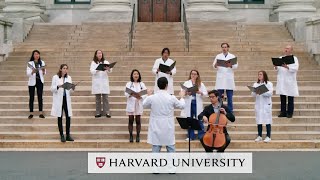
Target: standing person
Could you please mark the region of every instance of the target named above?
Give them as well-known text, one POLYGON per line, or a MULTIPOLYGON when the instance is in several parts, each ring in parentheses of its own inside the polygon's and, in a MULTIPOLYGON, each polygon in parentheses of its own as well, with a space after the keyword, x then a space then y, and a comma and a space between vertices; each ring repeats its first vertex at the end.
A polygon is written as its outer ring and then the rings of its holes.
MULTIPOLYGON (((136 131, 137 133, 136 138, 136 142, 140 142, 141 121, 141 116, 143 112, 143 98, 147 95, 141 96, 138 94, 129 94, 125 91, 125 95, 127 98, 127 102, 126 111, 129 118, 128 128, 129 132, 129 141, 133 143, 133 127, 134 117, 136 121, 136 131)), ((143 90, 147 90, 145 85, 141 80, 141 76, 140 72, 136 69, 133 69, 131 73, 130 78, 130 82, 127 82, 126 87, 134 91, 135 92, 139 92, 143 90)))
POLYGON ((111 73, 112 71, 113 70, 106 66, 104 71, 96 70, 96 69, 99 65, 100 64, 109 64, 109 62, 105 59, 102 51, 100 50, 96 50, 94 54, 93 61, 91 62, 90 71, 92 75, 92 94, 95 94, 96 100, 96 113, 95 117, 98 118, 102 116, 106 116, 107 118, 111 118, 110 112, 110 108, 108 98, 109 93, 110 95, 110 90, 108 73, 111 73), (103 109, 101 113, 101 110, 101 98, 102 96, 103 109))
MULTIPOLYGON (((205 86, 201 81, 200 75, 198 71, 196 70, 191 70, 189 76, 188 81, 184 82, 184 86, 188 88, 192 87, 196 85, 199 89, 196 93, 186 92, 185 103, 186 103, 185 107, 181 112, 181 116, 190 117, 197 119, 198 115, 203 111, 203 98, 207 96, 208 95, 207 90, 205 86)), ((201 125, 202 130, 198 130, 198 139, 201 139, 204 134, 204 129, 203 122, 199 121, 200 127, 201 125)), ((188 135, 187 142, 189 139, 189 134, 191 140, 194 140, 195 138, 194 130, 188 130, 188 135)))
POLYGON ((266 137, 263 142, 270 142, 271 140, 271 134, 272 114, 272 103, 273 85, 269 80, 266 72, 264 71, 259 71, 258 74, 258 80, 253 85, 254 88, 258 87, 262 85, 265 85, 268 89, 269 91, 262 94, 259 91, 255 92, 251 92, 252 96, 256 98, 255 103, 255 113, 258 132, 258 137, 254 141, 258 142, 262 141, 262 129, 263 129, 262 125, 264 124, 266 125, 267 133, 266 137))
POLYGON ((39 118, 45 118, 43 114, 43 93, 44 75, 46 74, 45 63, 41 58, 40 56, 40 52, 38 50, 34 50, 32 53, 30 60, 27 66, 26 73, 29 78, 28 84, 29 94, 29 106, 30 114, 28 118, 28 119, 32 119, 33 118, 34 100, 35 92, 35 88, 37 88, 37 94, 39 110, 40 113, 39 118))
POLYGON ((148 136, 147 143, 152 144, 152 152, 160 152, 162 145, 165 145, 168 152, 175 152, 175 132, 174 109, 176 108, 183 109, 185 105, 184 96, 184 90, 179 93, 181 99, 179 100, 174 96, 169 94, 167 91, 168 85, 168 81, 166 77, 162 77, 157 80, 157 84, 159 88, 159 92, 153 95, 148 90, 148 96, 143 101, 143 108, 151 108, 150 117, 148 131, 148 136))
MULTIPOLYGON (((233 122, 235 121, 235 117, 231 111, 224 105, 222 104, 221 108, 220 106, 219 108, 219 100, 221 96, 220 95, 219 91, 215 90, 211 90, 213 91, 208 92, 211 104, 205 107, 198 117, 199 120, 203 120, 207 124, 209 120, 211 115, 214 113, 218 113, 220 111, 221 114, 224 114, 229 121, 233 122)), ((231 141, 231 139, 227 131, 227 128, 223 126, 223 130, 226 136, 226 144, 225 146, 215 150, 217 150, 217 152, 224 152, 226 148, 227 148, 231 141)), ((206 152, 214 152, 212 151, 216 148, 206 146, 203 141, 203 136, 201 140, 200 138, 200 141, 206 152)))
POLYGON ((234 70, 238 68, 238 63, 233 65, 230 64, 232 63, 226 63, 227 67, 225 67, 217 66, 217 60, 223 60, 227 61, 235 57, 236 56, 228 52, 230 47, 228 43, 221 43, 222 53, 218 54, 215 58, 213 63, 213 67, 218 70, 217 71, 216 80, 215 90, 216 88, 219 92, 222 97, 223 96, 225 89, 226 91, 228 104, 228 108, 232 113, 233 111, 233 90, 235 89, 234 74, 234 70))
POLYGON ((173 77, 176 73, 176 67, 173 68, 172 71, 171 71, 164 73, 159 70, 159 66, 160 64, 164 64, 168 66, 171 66, 174 62, 173 60, 169 58, 170 54, 170 52, 169 48, 164 48, 162 51, 162 57, 155 60, 155 62, 152 69, 153 74, 155 74, 156 75, 155 80, 155 84, 154 91, 155 93, 159 91, 159 89, 157 85, 157 80, 161 77, 166 77, 168 81, 168 86, 167 90, 169 94, 174 94, 173 81, 173 77))
MULTIPOLYGON (((290 65, 284 64, 281 66, 276 66, 274 67, 277 72, 277 77, 276 94, 280 95, 281 105, 281 111, 280 115, 277 116, 279 117, 283 117, 292 118, 294 110, 294 97, 299 95, 298 87, 297 82, 296 76, 299 68, 299 64, 297 56, 293 56, 294 60, 294 64, 288 64, 290 65), (288 97, 288 108, 287 105, 287 95, 288 97)), ((293 48, 292 46, 288 45, 287 45, 284 50, 284 55, 287 56, 292 56, 293 48)), ((281 58, 285 56, 280 57, 281 58)))
POLYGON ((70 134, 70 127, 72 112, 71 96, 69 95, 75 90, 75 86, 73 86, 73 88, 69 90, 63 88, 62 85, 67 82, 72 83, 72 78, 68 74, 68 65, 66 64, 62 64, 57 74, 53 76, 52 81, 51 90, 53 94, 53 102, 52 106, 51 115, 55 117, 58 117, 58 126, 61 139, 61 142, 72 141, 74 141, 70 134), (62 121, 63 111, 65 112, 66 120, 66 138, 64 137, 63 130, 62 121))

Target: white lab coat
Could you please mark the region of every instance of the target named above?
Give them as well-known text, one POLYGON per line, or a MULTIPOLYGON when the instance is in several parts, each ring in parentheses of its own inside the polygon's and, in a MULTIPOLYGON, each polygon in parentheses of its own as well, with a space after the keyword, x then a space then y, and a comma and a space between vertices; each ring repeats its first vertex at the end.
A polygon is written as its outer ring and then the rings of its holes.
MULTIPOLYGON (((127 97, 127 101, 126 112, 137 112, 141 115, 143 112, 143 100, 147 95, 142 96, 142 99, 139 100, 125 92, 125 96, 127 97), (135 109, 136 105, 137 102, 138 104, 139 109, 135 109)), ((136 92, 139 92, 146 89, 146 87, 144 83, 142 82, 135 84, 136 83, 129 81, 131 82, 127 82, 126 87, 136 92)))
POLYGON ((175 62, 172 59, 168 58, 165 63, 162 58, 163 57, 156 59, 152 69, 153 74, 157 75, 156 76, 155 79, 155 84, 154 91, 155 93, 160 90, 159 89, 157 85, 157 80, 161 77, 166 77, 168 81, 168 86, 167 90, 169 94, 174 94, 173 81, 173 75, 177 74, 176 73, 176 67, 173 68, 171 72, 172 72, 172 75, 161 72, 156 73, 158 68, 160 64, 164 64, 168 66, 172 65, 175 62))
MULTIPOLYGON (((272 124, 272 99, 273 89, 273 85, 269 80, 266 85, 269 91, 263 94, 259 95, 258 95, 254 92, 251 93, 253 97, 257 98, 256 99, 255 103, 255 107, 256 123, 259 124, 272 124)), ((253 84, 253 87, 257 87, 266 83, 257 83, 257 82, 253 84)))
POLYGON ((281 66, 277 66, 277 77, 276 94, 280 95, 293 96, 299 96, 299 94, 296 76, 299 68, 299 65, 298 58, 294 56, 294 59, 295 63, 293 64, 288 64, 289 70, 281 66))
MULTIPOLYGON (((28 82, 28 86, 35 86, 36 84, 36 73, 32 74, 32 68, 28 67, 28 64, 27 66, 26 73, 29 78, 28 82)), ((46 74, 46 70, 43 75, 43 70, 41 69, 40 68, 39 73, 40 79, 43 84, 44 82, 44 74, 46 74)), ((35 68, 36 68, 35 65, 34 61, 29 61, 28 63, 34 67, 35 68)), ((41 61, 41 65, 44 66, 45 66, 45 62, 42 60, 41 61)))
POLYGON ((228 68, 219 66, 216 68, 214 67, 217 61, 217 59, 226 61, 235 57, 235 55, 228 53, 226 57, 223 53, 221 53, 217 55, 214 60, 213 65, 214 68, 217 69, 216 80, 215 89, 222 89, 233 90, 235 89, 234 74, 234 69, 237 69, 238 67, 238 63, 234 65, 232 65, 232 68, 228 68))
MULTIPOLYGON (((61 117, 62 115, 62 108, 63 100, 64 88, 61 88, 57 89, 57 86, 64 84, 64 82, 67 82, 72 83, 72 79, 69 75, 65 78, 59 78, 59 76, 58 75, 54 75, 52 79, 51 91, 53 94, 52 108, 51 112, 51 116, 57 117, 61 117)), ((70 90, 66 90, 66 98, 67 100, 68 114, 70 118, 73 115, 72 112, 71 96, 70 95, 73 91, 71 88, 70 90)))
MULTIPOLYGON (((90 67, 90 71, 92 75, 92 94, 110 94, 110 90, 108 73, 111 73, 112 71, 112 69, 111 69, 108 71, 97 71, 96 68, 97 68, 99 64, 96 64, 93 60, 90 67)), ((108 64, 110 63, 106 60, 105 59, 104 64, 108 64)))
MULTIPOLYGON (((202 95, 197 93, 196 95, 197 109, 197 117, 203 110, 203 98, 207 97, 208 95, 207 89, 203 83, 201 83, 201 87, 200 85, 199 90, 204 94, 202 95)), ((181 116, 184 117, 191 117, 191 103, 193 96, 186 95, 184 99, 185 99, 185 107, 181 112, 181 116)), ((188 88, 192 87, 193 85, 191 80, 187 80, 183 85, 188 88)))
POLYGON ((183 109, 185 105, 185 102, 183 98, 179 100, 173 95, 170 95, 167 91, 163 90, 159 90, 156 94, 146 97, 143 102, 143 108, 151 108, 149 124, 148 130, 148 134, 147 143, 154 145, 175 145, 175 128, 174 109, 176 108, 183 109))

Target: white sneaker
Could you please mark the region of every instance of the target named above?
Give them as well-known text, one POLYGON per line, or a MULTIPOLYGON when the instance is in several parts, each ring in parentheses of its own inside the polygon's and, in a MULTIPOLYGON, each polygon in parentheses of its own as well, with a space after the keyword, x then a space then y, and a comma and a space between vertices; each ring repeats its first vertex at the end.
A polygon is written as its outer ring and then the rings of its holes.
POLYGON ((255 140, 255 142, 259 142, 262 141, 262 137, 260 136, 258 136, 255 140))
POLYGON ((264 139, 265 144, 266 143, 267 143, 271 141, 271 138, 267 137, 264 139))
POLYGON ((186 138, 185 141, 189 141, 189 138, 186 138))

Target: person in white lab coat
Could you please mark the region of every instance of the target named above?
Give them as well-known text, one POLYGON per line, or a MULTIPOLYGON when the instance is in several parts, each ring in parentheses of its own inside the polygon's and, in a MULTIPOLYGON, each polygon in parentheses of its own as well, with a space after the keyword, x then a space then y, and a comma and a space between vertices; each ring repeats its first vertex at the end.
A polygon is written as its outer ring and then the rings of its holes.
POLYGON ((228 52, 230 47, 228 43, 221 43, 222 53, 218 54, 215 58, 213 63, 213 67, 218 70, 217 71, 215 88, 219 91, 221 98, 224 94, 225 89, 226 91, 228 104, 228 108, 232 113, 233 111, 233 90, 235 89, 234 74, 234 70, 238 68, 238 63, 233 65, 230 64, 232 63, 226 63, 227 67, 216 66, 218 65, 216 63, 218 59, 227 61, 235 57, 236 56, 228 52))
POLYGON ((169 48, 164 48, 162 51, 162 57, 157 59, 156 60, 153 66, 152 70, 153 74, 155 74, 156 75, 155 80, 154 92, 160 91, 157 85, 157 80, 161 77, 166 77, 168 80, 168 86, 167 90, 169 94, 174 94, 173 81, 173 77, 176 73, 176 67, 173 68, 172 71, 164 73, 159 70, 159 66, 160 64, 164 64, 168 66, 171 66, 174 62, 173 60, 169 58, 170 54, 170 52, 169 48))
MULTIPOLYGON (((296 77, 298 69, 299 69, 299 62, 297 57, 293 55, 295 63, 286 65, 287 64, 285 64, 281 66, 276 66, 274 67, 277 72, 277 77, 276 94, 280 95, 281 105, 281 112, 279 116, 277 117, 283 117, 292 118, 294 110, 294 98, 295 96, 299 96, 298 86, 296 77), (288 109, 287 106, 287 95, 288 97, 288 109)), ((292 54, 293 48, 291 45, 287 45, 284 50, 285 57, 286 56, 291 56, 292 54)))
MULTIPOLYGON (((186 103, 185 107, 181 112, 181 116, 184 117, 191 117, 197 119, 199 114, 203 111, 203 98, 208 96, 207 90, 205 86, 201 81, 200 75, 198 71, 196 70, 191 70, 189 76, 188 81, 184 82, 184 86, 188 88, 192 87, 196 85, 197 85, 199 89, 196 93, 186 92, 185 103, 186 103)), ((201 139, 204 134, 204 129, 203 122, 199 120, 199 123, 202 129, 198 131, 198 139, 201 139)), ((188 137, 190 136, 191 141, 192 140, 196 139, 195 138, 194 130, 188 130, 188 137)), ((185 139, 188 141, 189 139, 190 138, 185 139)))
POLYGON ((264 142, 270 142, 271 140, 271 134, 272 114, 272 103, 273 85, 269 80, 266 72, 264 71, 259 71, 258 74, 258 81, 253 84, 253 87, 258 87, 264 84, 268 89, 269 91, 262 94, 259 91, 255 92, 251 92, 252 96, 256 98, 255 103, 255 112, 256 120, 258 131, 258 137, 254 141, 258 142, 262 141, 262 125, 265 124, 266 126, 267 134, 265 140, 264 138, 264 142))
POLYGON ((43 95, 44 75, 46 74, 45 63, 41 58, 40 56, 40 52, 38 50, 34 50, 32 53, 30 60, 27 66, 26 73, 29 78, 28 82, 29 98, 29 106, 30 114, 28 118, 28 119, 32 119, 33 118, 34 100, 35 92, 35 88, 37 88, 37 92, 39 111, 40 113, 39 118, 45 118, 43 114, 43 95))
POLYGON ((61 139, 61 142, 72 141, 74 141, 70 134, 70 126, 72 114, 72 107, 71 98, 70 94, 75 90, 75 86, 73 86, 73 88, 69 90, 63 88, 62 85, 67 82, 72 83, 72 78, 68 74, 68 65, 66 64, 62 64, 57 74, 53 76, 52 80, 51 89, 52 94, 53 92, 53 97, 51 115, 58 118, 58 126, 61 139), (65 112, 66 120, 66 138, 64 137, 63 130, 62 121, 63 111, 65 112))
MULTIPOLYGON (((141 116, 143 113, 143 98, 147 97, 146 96, 146 95, 141 96, 138 94, 128 94, 125 90, 125 95, 127 98, 127 102, 126 111, 129 118, 128 128, 130 137, 129 136, 129 141, 133 143, 133 127, 134 117, 136 121, 136 129, 137 133, 136 138, 136 142, 140 142, 141 121, 141 116)), ((128 88, 132 90, 137 93, 143 90, 147 90, 145 85, 141 80, 141 76, 140 72, 136 69, 133 69, 130 76, 130 80, 131 81, 126 84, 126 88, 128 88)))
POLYGON ((181 90, 180 95, 181 99, 179 101, 174 95, 170 95, 167 91, 168 81, 166 77, 162 77, 157 80, 157 84, 160 90, 152 96, 150 91, 148 91, 148 96, 143 101, 143 108, 151 108, 150 117, 148 131, 148 136, 147 143, 152 144, 152 152, 160 152, 162 145, 166 146, 168 152, 175 152, 175 130, 174 109, 176 108, 183 109, 185 106, 185 102, 183 98, 186 92, 182 91, 181 90))
POLYGON ((110 112, 110 108, 108 98, 109 93, 110 95, 110 90, 108 73, 112 73, 112 68, 107 67, 106 66, 104 71, 100 71, 95 69, 100 65, 98 64, 109 64, 109 62, 105 59, 102 51, 100 50, 96 50, 93 59, 92 63, 91 61, 90 71, 92 75, 92 94, 95 94, 96 100, 96 113, 95 117, 98 118, 102 116, 107 116, 105 117, 111 118, 110 112), (101 113, 101 97, 102 95, 103 110, 101 113))

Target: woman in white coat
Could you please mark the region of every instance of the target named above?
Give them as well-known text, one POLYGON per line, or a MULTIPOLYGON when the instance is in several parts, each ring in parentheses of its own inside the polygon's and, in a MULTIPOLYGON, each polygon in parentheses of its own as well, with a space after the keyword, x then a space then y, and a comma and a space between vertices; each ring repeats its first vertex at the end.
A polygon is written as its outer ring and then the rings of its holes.
POLYGON ((28 118, 28 119, 32 119, 33 118, 34 100, 35 92, 35 88, 37 88, 37 92, 39 111, 40 113, 39 118, 45 118, 42 111, 43 111, 43 95, 44 75, 46 74, 45 63, 41 58, 40 56, 40 52, 38 50, 34 50, 32 53, 30 60, 27 65, 26 73, 29 78, 28 82, 29 98, 29 106, 30 114, 28 118))
MULTIPOLYGON (((191 70, 189 76, 188 81, 184 82, 184 86, 188 88, 192 87, 196 85, 197 85, 199 89, 196 93, 186 92, 185 103, 185 107, 181 112, 181 116, 187 117, 191 117, 197 119, 198 115, 203 111, 203 98, 208 96, 207 90, 205 86, 201 81, 200 75, 198 71, 196 70, 191 70)), ((204 134, 204 129, 203 122, 199 120, 199 123, 202 128, 203 129, 198 131, 198 139, 201 139, 204 134)), ((189 136, 190 136, 190 140, 194 140, 195 138, 194 130, 188 130, 188 138, 185 140, 189 140, 189 136)), ((182 88, 181 91, 183 90, 182 88)))
POLYGON ((161 77, 166 77, 168 81, 168 86, 167 90, 169 94, 174 94, 173 81, 173 77, 176 73, 176 67, 175 67, 169 72, 164 73, 159 70, 159 65, 162 64, 169 66, 171 66, 174 62, 173 60, 169 58, 170 54, 170 52, 169 48, 164 48, 162 51, 162 57, 157 59, 156 60, 153 66, 152 71, 156 76, 155 78, 155 82, 154 91, 155 93, 159 91, 159 89, 157 85, 157 80, 161 77))
POLYGON ((216 63, 218 59, 227 61, 235 57, 236 56, 228 52, 230 47, 228 43, 221 43, 222 53, 218 54, 215 58, 213 63, 213 67, 218 70, 217 71, 215 89, 219 90, 220 96, 224 96, 224 91, 226 90, 228 104, 228 108, 232 113, 233 111, 233 90, 235 89, 234 74, 234 70, 238 68, 238 63, 233 65, 229 64, 231 63, 226 63, 227 67, 216 66, 218 65, 216 63))
POLYGON ((264 138, 264 142, 270 142, 271 140, 271 134, 272 114, 272 103, 273 85, 269 80, 266 72, 264 71, 259 71, 258 74, 258 81, 252 85, 254 86, 252 87, 258 87, 264 84, 268 89, 269 91, 262 94, 259 91, 255 92, 251 92, 252 96, 256 98, 255 103, 255 110, 256 120, 258 131, 258 137, 254 141, 258 142, 262 141, 262 125, 265 124, 266 126, 267 134, 265 140, 264 138))
POLYGON ((111 118, 110 112, 110 108, 108 98, 109 93, 110 95, 110 90, 108 73, 111 73, 112 71, 113 70, 106 66, 104 71, 95 70, 99 65, 100 64, 109 64, 109 62, 105 59, 102 51, 100 50, 96 50, 94 54, 93 61, 91 62, 90 71, 92 75, 92 94, 95 94, 96 100, 96 113, 95 117, 98 118, 102 116, 107 116, 105 117, 111 118), (101 113, 101 95, 102 97, 103 109, 101 113))
MULTIPOLYGON (((126 111, 129 118, 128 128, 130 137, 129 136, 129 140, 132 144, 133 140, 133 127, 134 117, 136 121, 136 131, 137 133, 136 138, 136 142, 140 142, 141 121, 141 116, 143 112, 143 98, 147 96, 146 95, 142 96, 133 93, 129 95, 125 90, 125 95, 127 98, 127 102, 126 111)), ((126 87, 138 93, 143 90, 147 90, 145 85, 141 80, 141 76, 140 72, 136 69, 133 69, 131 73, 130 78, 130 82, 127 82, 126 87)))
MULTIPOLYGON (((294 98, 295 96, 299 96, 298 86, 296 77, 299 66, 298 58, 295 56, 293 56, 294 60, 294 63, 292 64, 287 65, 285 64, 281 66, 276 66, 274 67, 277 72, 277 77, 276 94, 280 95, 281 105, 281 111, 280 115, 277 116, 279 117, 283 117, 292 118, 294 110, 294 98), (288 97, 288 107, 287 104, 287 95, 288 97)), ((284 52, 285 56, 292 56, 292 52, 293 50, 292 46, 289 45, 285 47, 284 52)))
POLYGON ((72 83, 72 78, 68 74, 68 67, 65 63, 60 66, 59 72, 55 75, 53 76, 52 81, 51 90, 53 94, 53 102, 52 106, 51 115, 55 117, 58 117, 58 125, 59 131, 61 138, 61 142, 72 141, 74 141, 70 134, 70 126, 72 113, 71 98, 70 94, 75 90, 75 87, 69 90, 63 88, 62 85, 67 82, 72 83), (64 137, 63 130, 62 121, 63 111, 65 112, 66 120, 66 138, 64 137))

